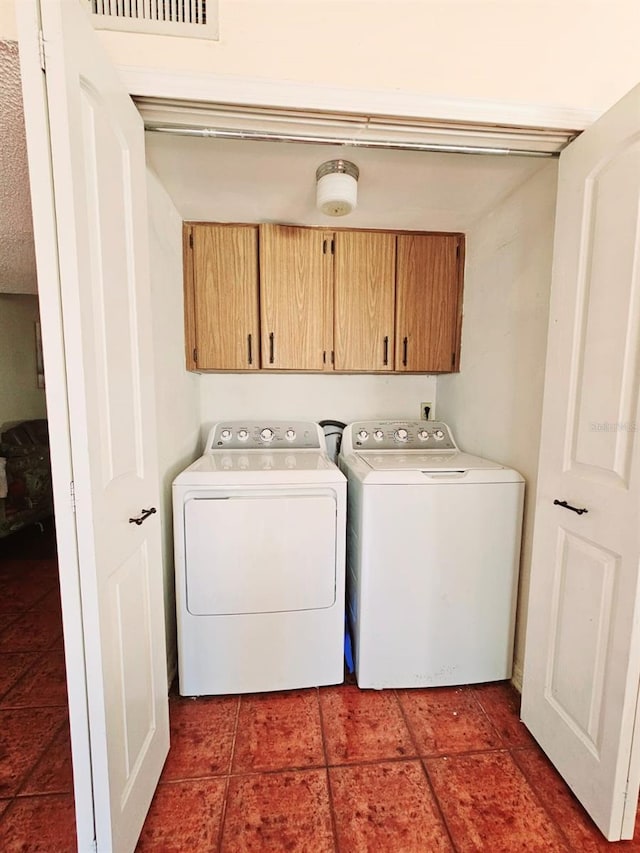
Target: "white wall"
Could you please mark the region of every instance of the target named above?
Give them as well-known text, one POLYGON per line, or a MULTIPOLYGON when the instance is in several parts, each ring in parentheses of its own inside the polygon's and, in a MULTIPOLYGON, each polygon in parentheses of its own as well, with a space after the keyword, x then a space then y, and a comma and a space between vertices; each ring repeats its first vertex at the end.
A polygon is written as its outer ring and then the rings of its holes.
POLYGON ((35 343, 35 322, 39 318, 37 297, 26 295, 14 295, 0 294, 0 426, 4 423, 18 420, 42 418, 46 417, 45 391, 37 387, 35 343))
POLYGON ((640 29, 640 4, 635 0, 393 0, 219 0, 220 41, 186 39, 103 32, 104 43, 116 64, 268 80, 281 80, 328 87, 420 93, 431 96, 571 107, 602 112, 640 80, 640 53, 637 46, 640 29))
POLYGON ((154 173, 147 171, 147 185, 149 216, 149 243, 151 266, 151 288, 154 349, 155 387, 159 473, 162 500, 161 517, 165 579, 165 601, 168 657, 170 675, 175 669, 176 654, 174 573, 171 497, 171 484, 176 475, 198 455, 200 427, 198 377, 186 372, 184 356, 182 277, 182 220, 154 173))
MULTIPOLYGON (((103 41, 116 64, 177 71, 288 81, 334 87, 421 93, 430 96, 570 107, 601 113, 640 80, 640 53, 637 48, 637 34, 640 30, 640 4, 635 0, 393 0, 219 0, 220 41, 102 32, 103 41)), ((0 0, 0 38, 17 39, 13 0, 0 0)))
POLYGON ((15 0, 0 0, 0 39, 17 41, 18 36, 15 15, 15 0))
POLYGON ((528 597, 546 344, 557 172, 556 163, 550 163, 509 196, 491 213, 469 230, 467 237, 464 313, 460 374, 441 377, 438 381, 438 417, 452 424, 461 446, 467 451, 494 459, 521 472, 527 482, 517 625, 514 678, 520 681, 524 649, 525 619, 528 597))
POLYGON ((431 376, 333 375, 278 374, 266 375, 209 374, 201 376, 201 411, 204 428, 217 420, 236 418, 309 419, 313 420, 336 419, 346 422, 362 419, 387 418, 419 418, 419 403, 425 401, 436 402, 436 378, 431 376))

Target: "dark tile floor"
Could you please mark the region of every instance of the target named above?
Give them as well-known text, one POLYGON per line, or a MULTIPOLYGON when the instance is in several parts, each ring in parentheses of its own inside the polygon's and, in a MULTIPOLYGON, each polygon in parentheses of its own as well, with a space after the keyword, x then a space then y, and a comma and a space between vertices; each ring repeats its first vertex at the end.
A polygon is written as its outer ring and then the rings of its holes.
POLYGON ((53 525, 49 522, 43 532, 33 526, 0 541, 0 850, 7 853, 15 851, 44 851, 51 853, 76 850, 74 805, 58 574, 53 525))
POLYGON ((423 690, 361 691, 353 684, 275 694, 193 699, 171 696, 172 748, 138 846, 138 851, 320 851, 412 853, 427 851, 509 851, 600 851, 605 849, 640 850, 640 830, 635 841, 612 846, 606 843, 518 719, 518 693, 506 682, 470 687, 423 690))
MULTIPOLYGON (((360 691, 354 684, 284 693, 192 699, 170 696, 172 746, 137 850, 176 853, 272 851, 422 853, 441 851, 545 851, 640 851, 640 822, 635 841, 607 845, 518 719, 518 693, 507 683, 426 690, 360 691)), ((33 531, 23 545, 0 540, 0 850, 63 853, 75 850, 74 812, 56 561, 33 531)))

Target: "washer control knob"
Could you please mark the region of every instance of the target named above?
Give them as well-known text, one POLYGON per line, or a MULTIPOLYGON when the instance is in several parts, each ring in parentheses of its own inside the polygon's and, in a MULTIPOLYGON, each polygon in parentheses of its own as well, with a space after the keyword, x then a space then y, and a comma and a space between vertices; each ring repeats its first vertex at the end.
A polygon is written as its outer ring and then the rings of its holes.
POLYGON ((439 441, 443 439, 444 439, 445 435, 444 431, 441 429, 435 429, 433 433, 434 438, 439 441))
POLYGON ((260 431, 260 439, 265 442, 271 442, 274 437, 274 431, 270 428, 265 428, 260 431))
POLYGON ((294 429, 290 428, 285 431, 285 436, 288 441, 294 441, 296 437, 296 433, 294 429))
POLYGON ((397 441, 402 442, 406 442, 408 439, 408 431, 404 428, 398 428, 395 432, 394 436, 397 441))
POLYGON ((378 441, 382 441, 384 437, 384 433, 382 429, 375 429, 373 433, 374 438, 378 441))
POLYGON ((428 440, 429 436, 428 430, 424 429, 420 429, 418 432, 418 436, 419 440, 424 441, 428 440))
POLYGON ((225 428, 221 430, 220 434, 220 438, 224 441, 229 441, 232 437, 232 430, 227 428, 225 428))
POLYGON ((360 429, 357 434, 357 436, 358 440, 362 441, 366 441, 369 437, 369 433, 364 429, 360 429))
POLYGON ((241 441, 246 441, 248 438, 248 434, 249 436, 248 430, 244 429, 240 429, 237 434, 237 438, 241 441))

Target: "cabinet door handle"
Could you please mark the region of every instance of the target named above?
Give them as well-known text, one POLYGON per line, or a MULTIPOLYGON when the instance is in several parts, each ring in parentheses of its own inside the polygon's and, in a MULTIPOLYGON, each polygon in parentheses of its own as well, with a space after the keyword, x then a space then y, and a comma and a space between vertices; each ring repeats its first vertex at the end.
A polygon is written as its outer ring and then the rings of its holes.
POLYGON ((388 347, 389 339, 386 335, 383 342, 383 365, 388 366, 388 347))
POLYGON ((407 367, 408 349, 408 337, 405 336, 403 339, 403 366, 407 367))
POLYGON ((249 365, 252 365, 253 361, 252 354, 252 335, 250 332, 247 336, 248 357, 248 361, 249 365))
POLYGON ((269 335, 269 363, 274 364, 274 334, 272 331, 269 335))

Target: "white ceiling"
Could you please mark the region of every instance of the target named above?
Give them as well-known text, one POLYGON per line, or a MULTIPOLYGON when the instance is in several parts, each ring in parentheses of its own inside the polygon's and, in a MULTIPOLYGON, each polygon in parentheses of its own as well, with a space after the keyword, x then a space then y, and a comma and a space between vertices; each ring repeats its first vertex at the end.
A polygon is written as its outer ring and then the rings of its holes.
POLYGON ((464 231, 476 220, 492 209, 498 201, 540 169, 549 165, 550 160, 514 156, 458 154, 355 148, 347 146, 218 139, 176 135, 148 131, 146 135, 147 161, 160 178, 184 220, 244 222, 274 222, 335 227, 401 228, 423 230, 464 231), (320 214, 315 207, 315 171, 321 163, 338 157, 351 160, 360 168, 357 210, 344 218, 333 218, 320 214))
POLYGON ((16 42, 0 41, 0 150, 3 154, 0 158, 0 292, 25 293, 36 293, 36 274, 25 136, 18 55, 18 48, 16 42))
MULTIPOLYGON (((202 138, 154 132, 146 132, 147 158, 185 220, 260 222, 264 221, 333 227, 404 228, 420 230, 463 231, 538 170, 549 165, 549 160, 516 156, 448 154, 324 145, 202 138), (336 219, 319 214, 315 206, 315 171, 322 162, 338 157, 353 160, 360 170, 358 209, 348 216, 336 219)), ((17 43, 0 41, 0 274, 0 292, 36 292, 36 273, 17 43)))

